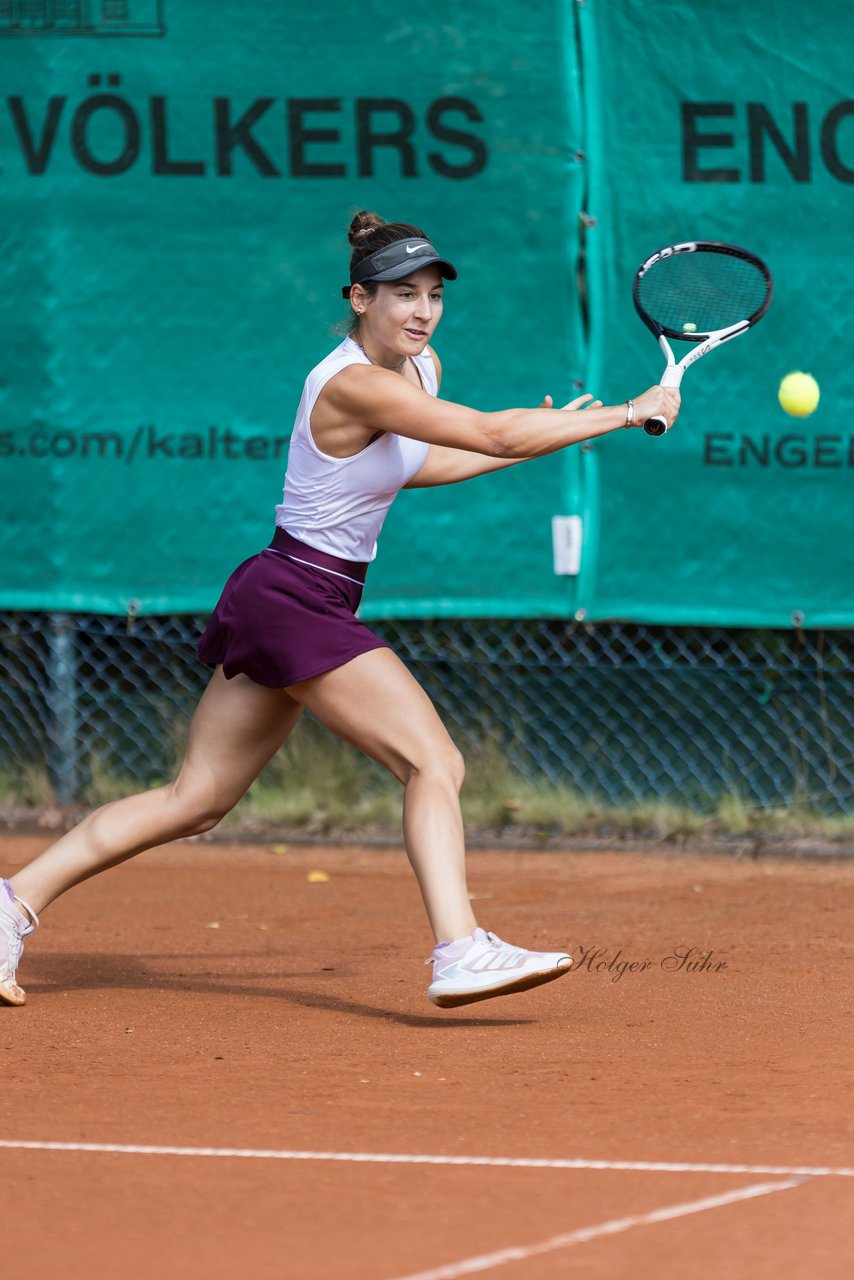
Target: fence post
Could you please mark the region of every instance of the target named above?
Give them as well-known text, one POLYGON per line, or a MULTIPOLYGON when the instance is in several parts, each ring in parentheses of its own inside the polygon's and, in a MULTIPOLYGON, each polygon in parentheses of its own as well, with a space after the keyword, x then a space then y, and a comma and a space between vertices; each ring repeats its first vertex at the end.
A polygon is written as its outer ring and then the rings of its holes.
POLYGON ((78 702, 77 657, 75 639, 76 624, 73 616, 65 613, 52 613, 48 615, 47 703, 49 722, 48 771, 58 802, 66 805, 76 798, 80 785, 79 707, 78 702))

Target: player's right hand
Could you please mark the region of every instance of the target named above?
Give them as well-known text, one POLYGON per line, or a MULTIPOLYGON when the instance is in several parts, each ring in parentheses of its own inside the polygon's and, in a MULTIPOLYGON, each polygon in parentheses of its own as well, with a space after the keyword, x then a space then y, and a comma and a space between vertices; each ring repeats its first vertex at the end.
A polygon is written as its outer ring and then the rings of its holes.
POLYGON ((653 417, 663 417, 666 421, 671 428, 678 415, 681 402, 680 391, 675 388, 667 388, 657 385, 647 390, 641 396, 634 398, 634 417, 633 426, 642 427, 647 420, 653 417))

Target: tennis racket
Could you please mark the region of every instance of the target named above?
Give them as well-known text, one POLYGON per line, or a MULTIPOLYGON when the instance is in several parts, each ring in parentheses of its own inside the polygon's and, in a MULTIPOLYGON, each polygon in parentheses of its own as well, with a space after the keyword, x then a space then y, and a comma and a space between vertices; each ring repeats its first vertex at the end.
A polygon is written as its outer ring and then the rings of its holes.
MULTIPOLYGON (((659 385, 672 388, 678 387, 687 368, 716 347, 747 332, 766 313, 772 297, 772 280, 769 270, 759 257, 741 248, 723 243, 696 241, 667 246, 654 253, 638 268, 633 285, 633 298, 638 314, 657 339, 666 360, 666 367, 659 385), (692 343, 692 348, 677 364, 669 339, 692 343)), ((645 422, 644 431, 651 436, 660 437, 670 428, 662 417, 652 417, 645 422)))

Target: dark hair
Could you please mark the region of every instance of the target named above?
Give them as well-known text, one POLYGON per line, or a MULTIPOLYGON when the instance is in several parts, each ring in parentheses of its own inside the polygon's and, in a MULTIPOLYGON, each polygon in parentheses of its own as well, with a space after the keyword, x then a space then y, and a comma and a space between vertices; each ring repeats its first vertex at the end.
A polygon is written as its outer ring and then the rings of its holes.
MULTIPOLYGON (((428 239, 424 231, 414 225, 401 222, 387 222, 376 213, 363 210, 355 214, 349 226, 348 238, 353 250, 350 261, 350 271, 362 260, 381 249, 399 240, 410 238, 428 239)), ((378 282, 369 280, 362 283, 360 287, 371 297, 377 293, 378 282)), ((348 333, 353 334, 358 329, 358 317, 351 311, 348 333)))

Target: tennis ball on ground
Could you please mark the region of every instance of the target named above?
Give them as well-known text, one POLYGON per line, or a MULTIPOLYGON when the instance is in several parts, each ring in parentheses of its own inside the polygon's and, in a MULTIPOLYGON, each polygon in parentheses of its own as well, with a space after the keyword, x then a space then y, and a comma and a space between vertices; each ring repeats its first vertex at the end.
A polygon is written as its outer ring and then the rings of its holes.
POLYGON ((785 412, 794 417, 806 417, 813 413, 819 403, 820 391, 818 384, 811 374, 793 370, 783 378, 778 389, 778 400, 785 412))
POLYGON ((307 877, 307 881, 311 883, 325 883, 329 881, 330 877, 328 873, 322 870, 313 870, 308 872, 307 877))

